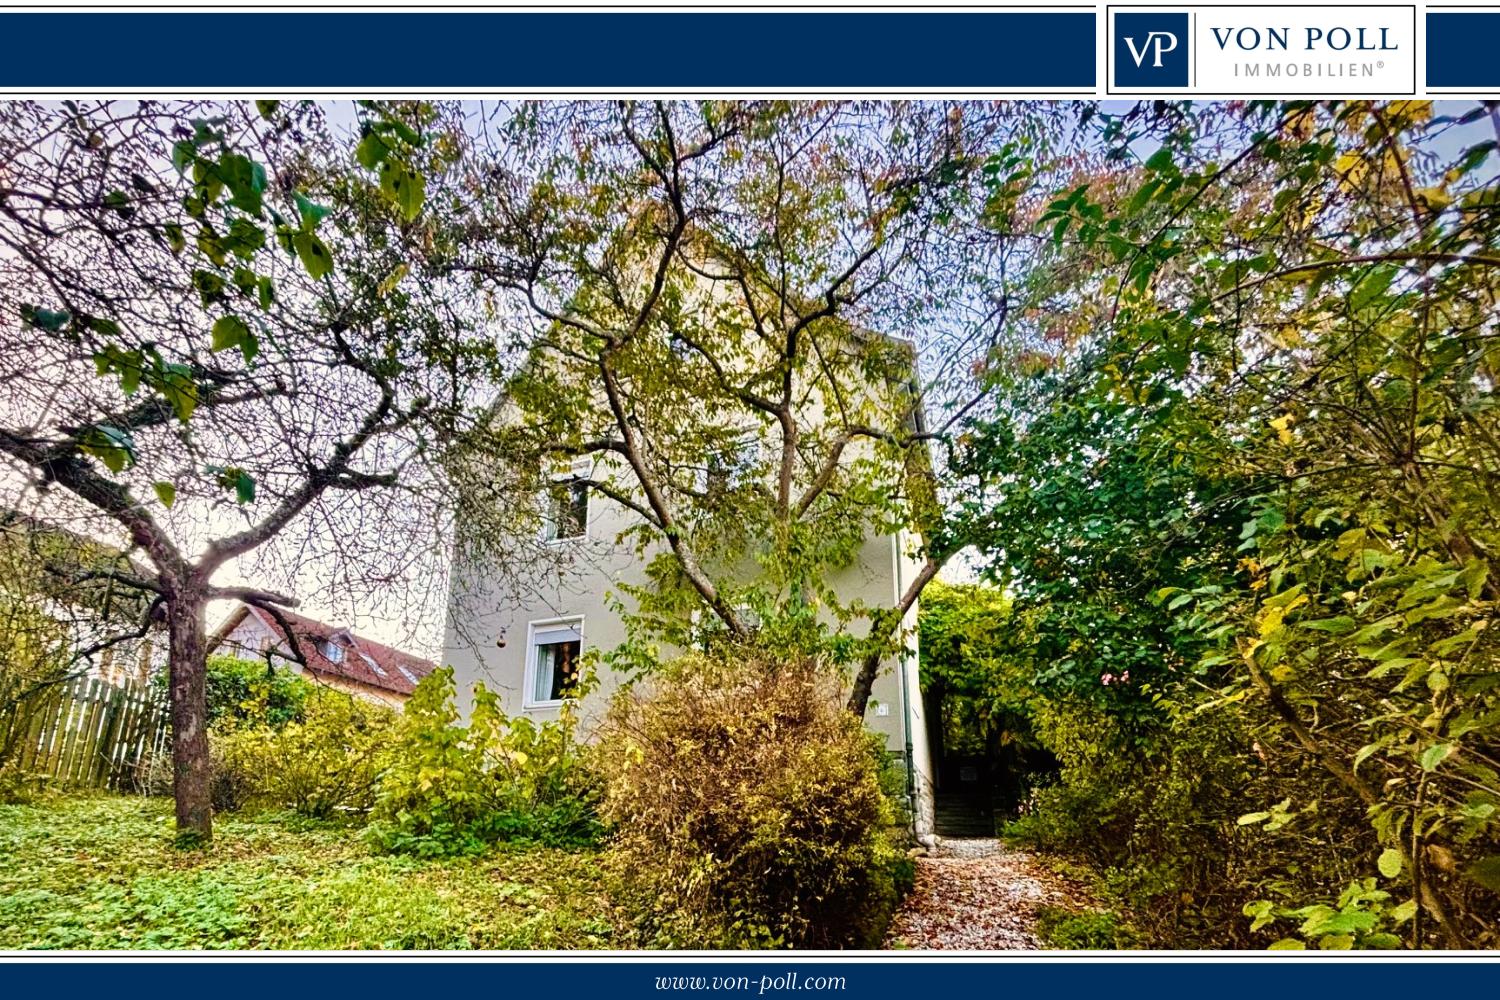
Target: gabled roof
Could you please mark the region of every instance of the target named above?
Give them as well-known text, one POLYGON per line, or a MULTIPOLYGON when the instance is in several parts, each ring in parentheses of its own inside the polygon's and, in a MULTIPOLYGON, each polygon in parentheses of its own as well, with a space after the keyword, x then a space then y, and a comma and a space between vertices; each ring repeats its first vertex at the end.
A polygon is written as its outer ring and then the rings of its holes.
MULTIPOLYGON (((281 611, 281 616, 289 625, 306 660, 305 668, 315 675, 340 678, 403 695, 409 695, 420 680, 437 668, 436 663, 357 635, 348 629, 330 625, 287 611, 281 611), (329 654, 333 645, 343 648, 342 660, 331 659, 329 654)), ((281 650, 290 654, 290 645, 280 624, 268 611, 251 605, 241 605, 223 623, 210 641, 210 648, 217 648, 247 615, 252 615, 281 640, 281 650)))

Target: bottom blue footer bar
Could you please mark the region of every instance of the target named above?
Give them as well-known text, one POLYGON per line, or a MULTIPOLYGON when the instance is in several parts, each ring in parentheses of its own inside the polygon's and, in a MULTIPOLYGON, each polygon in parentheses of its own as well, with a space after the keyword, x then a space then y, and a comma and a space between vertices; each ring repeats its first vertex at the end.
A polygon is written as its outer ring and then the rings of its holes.
POLYGON ((708 994, 731 997, 843 996, 932 1000, 959 989, 976 998, 1047 1000, 1087 989, 1092 996, 1200 999, 1208 991, 1241 995, 1268 989, 1296 991, 1293 995, 1348 995, 1364 988, 1392 991, 1460 987, 1466 982, 1493 985, 1494 965, 1479 958, 1435 963, 1408 958, 1367 961, 1330 961, 1308 954, 1287 960, 1135 961, 1100 960, 979 962, 962 959, 888 957, 873 961, 833 962, 774 957, 753 962, 581 961, 572 958, 433 961, 415 957, 399 961, 295 961, 236 958, 159 961, 12 961, 0 974, 9 996, 34 996, 44 990, 67 997, 94 990, 111 995, 201 995, 220 1000, 287 1000, 357 995, 362 1000, 410 1000, 414 997, 442 997, 457 989, 470 999, 513 996, 634 998, 708 994))

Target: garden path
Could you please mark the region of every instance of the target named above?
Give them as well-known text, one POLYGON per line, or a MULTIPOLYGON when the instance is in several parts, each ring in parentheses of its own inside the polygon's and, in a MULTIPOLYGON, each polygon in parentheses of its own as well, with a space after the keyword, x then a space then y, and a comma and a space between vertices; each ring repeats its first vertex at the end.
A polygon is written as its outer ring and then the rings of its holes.
POLYGON ((1051 905, 1077 908, 1084 896, 1082 888, 1047 869, 1028 853, 1006 847, 995 839, 942 839, 933 855, 916 857, 915 885, 893 920, 885 946, 889 948, 949 950, 1036 950, 1045 947, 1035 931, 1039 908, 1051 905))

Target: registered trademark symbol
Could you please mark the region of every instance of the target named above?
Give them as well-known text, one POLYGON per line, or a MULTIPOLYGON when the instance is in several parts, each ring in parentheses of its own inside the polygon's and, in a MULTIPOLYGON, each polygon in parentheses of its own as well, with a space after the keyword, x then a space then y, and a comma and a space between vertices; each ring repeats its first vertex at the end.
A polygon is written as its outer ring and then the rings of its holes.
POLYGON ((1384 60, 1377 60, 1376 65, 1377 69, 1384 69, 1384 60))

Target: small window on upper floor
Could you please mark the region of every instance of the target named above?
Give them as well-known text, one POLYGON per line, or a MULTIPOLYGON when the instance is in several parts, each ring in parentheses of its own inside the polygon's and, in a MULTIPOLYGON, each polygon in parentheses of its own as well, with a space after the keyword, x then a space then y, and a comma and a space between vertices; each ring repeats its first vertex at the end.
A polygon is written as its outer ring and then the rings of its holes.
POLYGON ((709 494, 721 494, 745 484, 750 480, 760 459, 760 441, 752 434, 746 433, 731 443, 712 452, 707 456, 699 484, 700 489, 709 494))
POLYGON ((588 508, 588 486, 581 477, 570 476, 554 480, 548 485, 544 498, 544 510, 543 539, 549 541, 561 540, 582 537, 587 534, 588 508))
POLYGON ((322 642, 320 651, 330 662, 337 663, 341 663, 344 659, 345 651, 343 646, 335 640, 330 639, 322 642))

